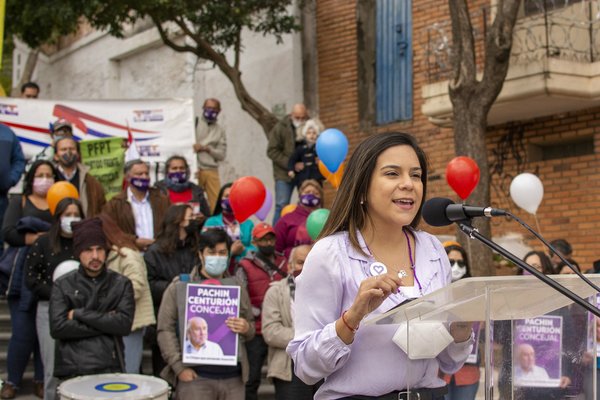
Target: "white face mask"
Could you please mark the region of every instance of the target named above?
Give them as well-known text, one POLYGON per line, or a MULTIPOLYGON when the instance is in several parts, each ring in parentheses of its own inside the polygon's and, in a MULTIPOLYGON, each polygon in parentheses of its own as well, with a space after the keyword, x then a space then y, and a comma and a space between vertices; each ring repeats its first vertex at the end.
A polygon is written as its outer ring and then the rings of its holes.
POLYGON ((466 273, 466 266, 462 266, 462 268, 456 261, 451 267, 452 280, 453 282, 462 278, 466 273))
POLYGON ((296 128, 298 128, 302 126, 304 122, 303 120, 294 119, 293 117, 292 122, 293 126, 296 128))
POLYGON ((61 218, 61 229, 64 233, 68 234, 72 234, 72 228, 71 223, 81 221, 80 217, 67 216, 61 218))
POLYGON ((428 359, 433 359, 450 344, 455 341, 446 328, 443 323, 432 321, 421 321, 417 322, 412 322, 409 330, 406 322, 401 323, 392 340, 397 345, 406 353, 411 360, 428 359))

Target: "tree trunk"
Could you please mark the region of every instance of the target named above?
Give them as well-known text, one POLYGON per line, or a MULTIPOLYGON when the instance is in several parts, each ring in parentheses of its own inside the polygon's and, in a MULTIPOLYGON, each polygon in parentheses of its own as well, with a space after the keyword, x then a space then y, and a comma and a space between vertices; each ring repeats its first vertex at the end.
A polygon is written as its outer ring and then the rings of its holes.
MULTIPOLYGON (((475 43, 467 0, 448 0, 452 28, 453 41, 451 59, 454 74, 449 84, 449 95, 453 105, 455 150, 457 155, 465 155, 474 159, 480 169, 480 180, 478 186, 469 198, 469 202, 481 206, 487 206, 491 204, 490 191, 490 178, 486 142, 487 116, 491 107, 501 90, 508 71, 512 41, 512 35, 521 0, 497 0, 495 18, 490 28, 486 30, 482 78, 478 81, 475 43)), ((458 233, 459 240, 468 251, 473 276, 494 275, 492 251, 478 241, 467 239, 462 233, 458 233)), ((474 223, 482 235, 491 238, 491 227, 489 219, 481 218, 474 223)))
POLYGON ((21 78, 15 86, 13 83, 13 87, 11 90, 11 97, 18 97, 21 95, 20 90, 21 86, 26 83, 31 81, 37 62, 40 50, 38 49, 34 49, 29 52, 21 78))
MULTIPOLYGON (((473 193, 468 197, 469 204, 482 205, 490 205, 490 179, 485 140, 487 114, 477 102, 477 98, 464 99, 460 98, 453 101, 454 125, 454 140, 456 155, 466 155, 474 159, 480 169, 480 181, 473 193)), ((472 276, 487 276, 494 275, 493 255, 491 250, 476 240, 471 240, 457 228, 459 241, 468 252, 472 276)), ((474 226, 478 228, 480 233, 489 238, 491 237, 491 228, 489 219, 485 218, 474 219, 474 226)))

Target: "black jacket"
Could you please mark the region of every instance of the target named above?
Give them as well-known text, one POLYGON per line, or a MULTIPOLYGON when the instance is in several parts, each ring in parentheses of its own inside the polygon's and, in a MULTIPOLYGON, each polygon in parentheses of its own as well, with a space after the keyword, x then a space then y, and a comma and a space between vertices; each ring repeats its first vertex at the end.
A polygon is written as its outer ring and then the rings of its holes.
POLYGON ((78 271, 71 272, 56 281, 52 290, 49 307, 50 327, 50 334, 56 341, 54 376, 61 378, 84 375, 115 372, 123 372, 120 359, 123 353, 122 337, 129 334, 132 326, 135 308, 133 289, 130 280, 120 274, 106 269, 95 279, 86 275, 81 265, 78 271), (68 316, 69 310, 74 310, 73 319, 69 321, 68 316))
POLYGON ((163 253, 157 243, 151 245, 144 255, 148 276, 148 280, 151 291, 156 316, 160 306, 164 292, 173 279, 181 274, 188 274, 192 271, 193 267, 200 263, 199 258, 188 238, 185 242, 178 243, 177 248, 174 253, 170 254, 163 253))

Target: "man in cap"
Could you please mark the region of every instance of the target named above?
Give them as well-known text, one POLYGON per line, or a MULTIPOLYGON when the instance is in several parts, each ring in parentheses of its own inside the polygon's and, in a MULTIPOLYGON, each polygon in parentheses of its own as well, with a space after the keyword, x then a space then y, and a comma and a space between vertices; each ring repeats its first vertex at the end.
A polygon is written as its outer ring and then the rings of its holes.
POLYGON ((126 277, 107 269, 105 263, 108 246, 103 230, 102 221, 97 217, 72 224, 74 254, 81 261, 78 270, 65 274, 54 283, 49 306, 51 336, 56 340, 56 352, 54 374, 58 379, 66 379, 77 376, 104 373, 124 372, 123 347, 122 337, 130 333, 133 321, 135 306, 132 284, 126 277))
POLYGON ((255 319, 256 331, 255 337, 246 343, 247 352, 250 365, 249 378, 246 384, 246 400, 252 400, 257 399, 257 393, 261 378, 261 369, 267 355, 268 347, 263 338, 261 330, 261 311, 264 298, 271 282, 278 281, 287 277, 287 259, 283 254, 275 252, 275 232, 272 226, 266 223, 258 223, 252 231, 252 242, 258 251, 249 251, 239 264, 236 270, 236 277, 247 286, 255 319))

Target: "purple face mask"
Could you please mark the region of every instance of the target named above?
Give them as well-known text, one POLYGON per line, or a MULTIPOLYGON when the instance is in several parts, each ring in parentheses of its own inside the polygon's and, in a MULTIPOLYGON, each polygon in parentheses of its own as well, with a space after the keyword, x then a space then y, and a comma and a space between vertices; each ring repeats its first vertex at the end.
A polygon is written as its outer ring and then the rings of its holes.
POLYGON ((203 110, 203 116, 205 120, 209 123, 214 123, 217 119, 217 117, 219 113, 219 111, 211 108, 206 108, 204 109, 203 110))
POLYGON ((167 178, 174 183, 185 183, 187 180, 187 176, 186 172, 172 172, 167 174, 167 178))
POLYGON ((300 203, 305 206, 308 207, 316 207, 320 205, 321 201, 321 199, 313 194, 305 194, 300 196, 300 203))
POLYGON ((130 181, 131 186, 135 187, 136 189, 141 191, 144 192, 148 191, 150 184, 150 179, 148 178, 131 178, 130 181))
POLYGON ((232 210, 230 202, 228 198, 226 199, 222 199, 221 202, 221 206, 224 212, 228 213, 232 213, 233 210, 232 210))

